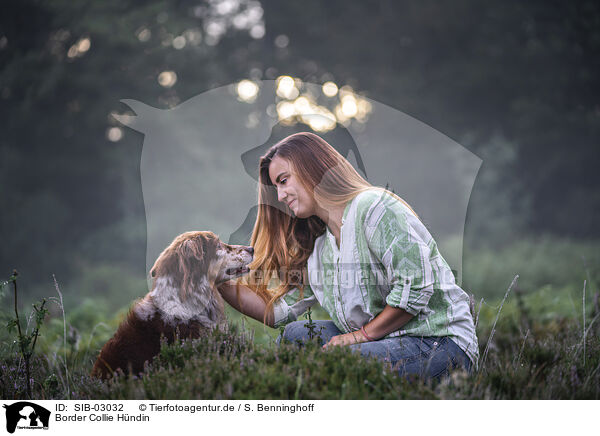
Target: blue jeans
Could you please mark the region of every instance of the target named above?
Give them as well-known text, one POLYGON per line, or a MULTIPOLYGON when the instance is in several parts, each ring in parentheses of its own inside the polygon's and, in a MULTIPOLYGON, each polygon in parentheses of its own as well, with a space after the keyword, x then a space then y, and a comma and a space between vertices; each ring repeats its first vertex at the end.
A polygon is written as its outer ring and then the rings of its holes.
MULTIPOLYGON (((471 372, 472 364, 465 352, 448 337, 426 337, 403 336, 356 344, 348 345, 349 348, 356 352, 360 352, 363 356, 374 356, 391 364, 393 369, 398 371, 399 375, 404 377, 415 375, 420 378, 427 378, 438 379, 448 374, 451 369, 461 367, 471 372)), ((308 330, 305 326, 306 321, 295 321, 287 324, 283 333, 283 338, 293 343, 309 341, 308 330)), ((326 320, 315 320, 316 330, 325 344, 334 336, 342 334, 332 321, 326 320)), ((282 341, 282 335, 277 338, 277 345, 282 341)))

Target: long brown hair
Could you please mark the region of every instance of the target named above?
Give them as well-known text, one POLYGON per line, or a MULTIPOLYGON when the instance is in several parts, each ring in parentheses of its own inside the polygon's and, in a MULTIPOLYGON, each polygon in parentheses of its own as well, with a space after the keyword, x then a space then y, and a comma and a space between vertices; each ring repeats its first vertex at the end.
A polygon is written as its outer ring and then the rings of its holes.
POLYGON ((387 192, 408 206, 401 198, 383 188, 373 186, 362 177, 343 156, 321 137, 309 132, 301 132, 289 136, 272 146, 265 155, 260 158, 259 171, 258 204, 258 212, 251 239, 251 244, 254 248, 254 261, 249 265, 252 271, 240 281, 252 289, 267 302, 265 317, 276 300, 295 287, 299 287, 301 297, 304 284, 308 283, 306 267, 307 261, 313 250, 316 238, 325 232, 326 223, 316 215, 306 218, 295 217, 287 205, 278 201, 276 188, 270 180, 269 167, 273 157, 278 156, 288 161, 291 169, 305 189, 312 195, 321 208, 328 209, 345 205, 361 192, 371 189, 377 189, 387 192), (272 290, 267 289, 272 279, 279 279, 279 284, 272 290))

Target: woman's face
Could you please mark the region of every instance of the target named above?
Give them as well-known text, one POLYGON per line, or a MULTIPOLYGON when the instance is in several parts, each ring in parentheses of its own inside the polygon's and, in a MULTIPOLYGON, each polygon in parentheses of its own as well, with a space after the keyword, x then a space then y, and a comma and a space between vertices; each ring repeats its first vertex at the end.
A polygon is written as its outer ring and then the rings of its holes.
POLYGON ((277 155, 273 157, 269 166, 269 176, 273 184, 277 190, 278 200, 288 205, 295 215, 299 218, 307 218, 315 214, 316 204, 313 197, 303 186, 298 179, 296 174, 293 175, 291 166, 287 160, 277 155))

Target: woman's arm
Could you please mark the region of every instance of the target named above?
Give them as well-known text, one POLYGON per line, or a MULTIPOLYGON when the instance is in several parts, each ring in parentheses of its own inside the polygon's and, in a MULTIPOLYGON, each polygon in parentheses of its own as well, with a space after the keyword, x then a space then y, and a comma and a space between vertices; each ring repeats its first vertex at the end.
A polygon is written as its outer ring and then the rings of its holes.
POLYGON ((412 319, 414 316, 403 309, 386 305, 383 310, 373 319, 369 323, 364 325, 363 327, 369 338, 373 340, 377 340, 394 331, 398 330, 412 319))
POLYGON ((231 280, 218 285, 217 288, 225 300, 233 307, 240 312, 257 320, 264 323, 268 326, 273 328, 274 324, 274 317, 273 308, 270 309, 265 322, 264 315, 266 307, 266 302, 248 287, 231 280))
POLYGON ((402 309, 386 305, 382 311, 367 324, 366 323, 363 327, 368 336, 367 338, 361 330, 332 337, 330 341, 322 347, 324 348, 336 345, 347 345, 372 341, 382 338, 388 334, 399 329, 413 318, 413 315, 402 309))

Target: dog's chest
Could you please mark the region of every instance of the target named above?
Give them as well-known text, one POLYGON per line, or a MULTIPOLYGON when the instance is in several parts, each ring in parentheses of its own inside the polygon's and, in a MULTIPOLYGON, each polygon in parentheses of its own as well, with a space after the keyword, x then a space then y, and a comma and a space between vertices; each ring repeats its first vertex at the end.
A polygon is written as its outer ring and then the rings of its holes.
POLYGON ((213 327, 222 322, 223 314, 222 303, 211 288, 207 280, 203 283, 195 284, 193 290, 186 298, 182 299, 180 295, 180 291, 178 287, 173 286, 173 280, 169 277, 159 277, 156 281, 156 285, 154 289, 150 294, 156 310, 167 324, 176 324, 196 321, 207 327, 213 327))

